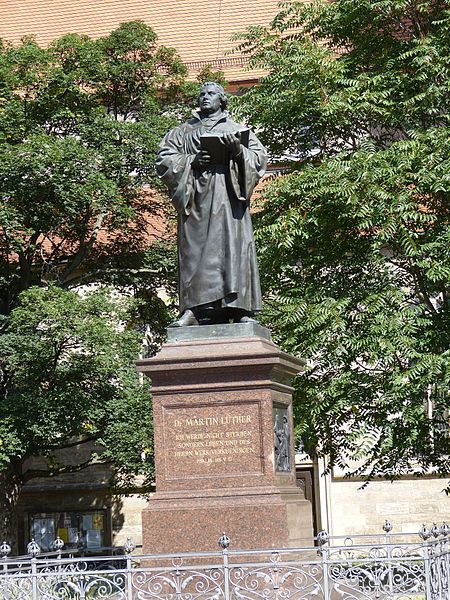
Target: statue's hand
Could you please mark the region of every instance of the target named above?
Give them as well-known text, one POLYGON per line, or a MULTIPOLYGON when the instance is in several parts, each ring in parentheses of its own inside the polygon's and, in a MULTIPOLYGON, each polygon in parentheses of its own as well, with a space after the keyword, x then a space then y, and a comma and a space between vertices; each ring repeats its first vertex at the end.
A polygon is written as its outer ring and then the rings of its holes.
POLYGON ((211 163, 211 156, 206 151, 202 150, 195 156, 195 157, 191 165, 195 168, 200 168, 209 166, 211 163))
POLYGON ((223 143, 228 147, 233 158, 235 158, 242 153, 242 147, 239 138, 235 135, 231 133, 224 133, 222 137, 223 143))

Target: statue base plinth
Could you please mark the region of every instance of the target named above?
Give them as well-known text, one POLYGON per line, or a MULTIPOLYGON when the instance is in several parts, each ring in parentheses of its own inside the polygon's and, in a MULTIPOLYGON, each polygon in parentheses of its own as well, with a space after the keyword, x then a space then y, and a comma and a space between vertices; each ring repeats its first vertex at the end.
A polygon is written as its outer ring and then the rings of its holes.
POLYGON ((217 540, 224 531, 228 534, 234 549, 312 545, 312 510, 301 489, 296 486, 292 425, 292 395, 291 380, 302 368, 304 362, 282 352, 271 342, 269 331, 257 323, 176 328, 169 330, 169 341, 156 357, 139 361, 138 368, 152 379, 156 474, 156 492, 143 513, 143 552, 151 554, 218 550, 217 540), (274 446, 274 426, 282 420, 286 424, 282 455, 274 446))

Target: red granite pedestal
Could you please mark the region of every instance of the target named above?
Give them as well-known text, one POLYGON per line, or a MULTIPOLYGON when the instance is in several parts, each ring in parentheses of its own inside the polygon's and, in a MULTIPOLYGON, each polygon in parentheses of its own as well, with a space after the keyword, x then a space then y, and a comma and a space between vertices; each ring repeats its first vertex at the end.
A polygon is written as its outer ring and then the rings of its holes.
POLYGON ((190 327, 171 331, 169 340, 156 357, 139 361, 138 369, 152 379, 155 457, 156 465, 156 492, 143 512, 143 553, 162 553, 212 551, 218 550, 217 540, 224 531, 230 537, 233 549, 245 549, 312 545, 312 511, 310 503, 296 485, 292 428, 291 380, 302 368, 303 362, 280 351, 271 341, 267 330, 256 323, 238 325, 190 327), (277 440, 278 448, 275 453, 274 426, 279 431, 283 422, 285 433, 280 451, 280 435, 277 440))

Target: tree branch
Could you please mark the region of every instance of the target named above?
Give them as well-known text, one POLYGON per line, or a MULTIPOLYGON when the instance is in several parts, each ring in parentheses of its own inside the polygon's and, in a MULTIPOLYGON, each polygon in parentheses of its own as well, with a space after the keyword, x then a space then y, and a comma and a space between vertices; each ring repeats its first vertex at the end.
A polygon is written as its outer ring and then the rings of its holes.
POLYGON ((89 240, 82 239, 80 242, 80 246, 78 251, 71 262, 63 272, 61 278, 63 283, 80 265, 85 258, 95 242, 107 213, 106 211, 102 211, 97 218, 91 235, 89 240))
POLYGON ((65 286, 72 287, 88 283, 91 281, 98 281, 98 277, 104 276, 106 274, 125 274, 129 273, 131 275, 161 275, 162 271, 155 269, 127 269, 112 268, 108 269, 98 269, 89 273, 74 277, 65 282, 65 286))
POLYGON ((63 450, 75 447, 87 443, 94 442, 98 439, 93 436, 86 436, 81 439, 75 440, 71 442, 68 442, 63 445, 61 443, 43 446, 39 451, 41 452, 56 450, 63 450))
POLYGON ((421 301, 428 309, 431 313, 437 313, 436 309, 433 305, 426 290, 423 280, 420 273, 419 269, 412 264, 410 260, 409 261, 410 266, 409 271, 413 278, 415 288, 417 296, 421 301))
POLYGON ((35 478, 45 478, 63 475, 69 473, 76 473, 82 471, 88 467, 97 464, 104 464, 105 461, 96 460, 92 457, 76 465, 67 465, 46 469, 28 469, 23 475, 23 484, 35 478))

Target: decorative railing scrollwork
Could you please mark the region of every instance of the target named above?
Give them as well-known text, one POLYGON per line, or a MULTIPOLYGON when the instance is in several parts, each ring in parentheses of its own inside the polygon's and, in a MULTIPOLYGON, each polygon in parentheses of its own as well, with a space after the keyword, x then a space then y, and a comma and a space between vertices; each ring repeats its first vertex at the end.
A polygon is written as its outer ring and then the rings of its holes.
POLYGON ((128 539, 120 556, 72 557, 63 555, 61 543, 55 544, 56 556, 42 554, 35 543, 28 546, 29 558, 10 558, 10 546, 3 542, 0 558, 0 600, 399 600, 450 600, 450 528, 446 525, 420 528, 420 541, 403 543, 395 538, 390 522, 384 524, 383 533, 371 544, 362 536, 331 538, 325 530, 317 536, 315 547, 238 551, 232 549, 232 542, 225 533, 218 540, 220 551, 179 555, 135 555, 135 545, 128 539))

